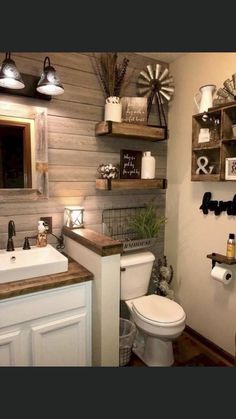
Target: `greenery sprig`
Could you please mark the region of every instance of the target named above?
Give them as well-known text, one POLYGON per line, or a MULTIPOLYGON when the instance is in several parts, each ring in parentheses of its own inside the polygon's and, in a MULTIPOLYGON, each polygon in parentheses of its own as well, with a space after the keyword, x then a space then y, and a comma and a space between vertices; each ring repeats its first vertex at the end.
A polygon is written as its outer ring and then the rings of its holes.
POLYGON ((159 217, 157 215, 155 206, 151 203, 144 208, 139 211, 135 216, 131 218, 129 222, 129 226, 136 235, 138 239, 147 238, 153 238, 158 237, 159 232, 161 227, 167 222, 167 218, 163 216, 159 217))

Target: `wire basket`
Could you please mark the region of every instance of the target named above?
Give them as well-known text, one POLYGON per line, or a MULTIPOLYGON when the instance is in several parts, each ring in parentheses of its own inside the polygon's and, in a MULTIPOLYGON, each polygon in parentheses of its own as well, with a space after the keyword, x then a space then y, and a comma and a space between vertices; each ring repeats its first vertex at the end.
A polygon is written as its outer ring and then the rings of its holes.
POLYGON ((119 349, 119 366, 124 366, 128 364, 130 360, 131 356, 131 352, 136 333, 136 326, 130 321, 126 319, 120 318, 120 328, 119 349))
POLYGON ((156 242, 156 238, 137 239, 136 235, 129 226, 130 219, 135 216, 147 207, 144 206, 140 207, 134 207, 116 208, 104 209, 102 216, 102 233, 122 242, 123 242, 123 252, 128 252, 133 250, 137 250, 145 248, 150 247, 156 242))

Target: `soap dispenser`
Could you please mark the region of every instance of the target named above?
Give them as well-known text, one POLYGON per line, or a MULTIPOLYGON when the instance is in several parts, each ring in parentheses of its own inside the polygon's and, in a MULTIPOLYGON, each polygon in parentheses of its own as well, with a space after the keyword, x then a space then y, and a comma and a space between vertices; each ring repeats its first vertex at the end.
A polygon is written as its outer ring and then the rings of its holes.
POLYGON ((47 228, 44 222, 44 221, 39 220, 41 221, 38 221, 38 228, 37 243, 36 243, 38 247, 43 247, 47 246, 47 228))

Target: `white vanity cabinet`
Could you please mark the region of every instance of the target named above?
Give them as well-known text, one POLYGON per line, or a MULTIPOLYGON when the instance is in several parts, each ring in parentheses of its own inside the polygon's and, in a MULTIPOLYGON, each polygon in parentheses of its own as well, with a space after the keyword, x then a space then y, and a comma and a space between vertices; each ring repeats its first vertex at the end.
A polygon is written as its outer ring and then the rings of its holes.
POLYGON ((0 301, 0 366, 91 366, 91 281, 74 284, 6 299, 0 301))

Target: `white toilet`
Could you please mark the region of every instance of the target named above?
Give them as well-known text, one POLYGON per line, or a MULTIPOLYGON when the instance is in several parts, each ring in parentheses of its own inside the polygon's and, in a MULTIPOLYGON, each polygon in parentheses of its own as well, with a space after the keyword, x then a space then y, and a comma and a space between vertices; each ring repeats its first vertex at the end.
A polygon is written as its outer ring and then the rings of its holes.
POLYGON ((121 294, 120 299, 125 301, 130 313, 130 319, 137 325, 137 333, 133 347, 133 351, 147 366, 171 366, 174 362, 172 340, 178 337, 184 329, 186 316, 184 311, 179 304, 165 297, 159 296, 155 294, 149 295, 144 295, 147 293, 153 264, 155 259, 154 255, 148 251, 144 251, 121 256, 121 294))

